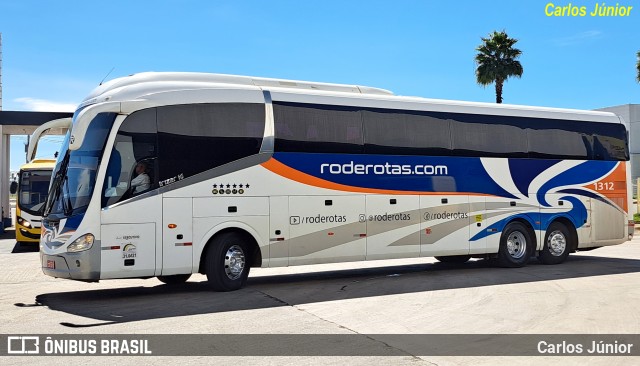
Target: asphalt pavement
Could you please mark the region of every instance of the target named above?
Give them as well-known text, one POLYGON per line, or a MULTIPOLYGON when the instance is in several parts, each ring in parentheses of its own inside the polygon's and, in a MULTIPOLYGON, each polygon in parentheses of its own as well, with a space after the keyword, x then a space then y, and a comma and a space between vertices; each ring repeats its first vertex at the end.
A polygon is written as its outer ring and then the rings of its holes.
MULTIPOLYGON (((216 357, 198 356, 162 357, 24 356, 1 357, 0 363, 4 365, 43 363, 50 365, 86 364, 99 365, 125 364, 139 365, 175 362, 187 365, 236 362, 259 365, 284 364, 307 365, 325 364, 474 365, 515 364, 602 365, 639 363, 638 357, 618 356, 538 356, 534 357, 440 356, 415 354, 411 348, 385 340, 384 334, 639 334, 640 327, 640 239, 625 244, 572 254, 562 265, 546 266, 533 260, 525 267, 516 269, 496 268, 489 261, 475 260, 465 264, 442 264, 431 258, 392 260, 277 268, 253 268, 246 287, 237 292, 219 293, 210 291, 203 275, 195 275, 183 286, 167 286, 155 279, 108 280, 97 283, 86 283, 47 277, 41 272, 37 246, 17 245, 8 230, 0 239, 0 334, 60 334, 83 335, 124 334, 248 334, 329 334, 362 336, 360 347, 372 350, 372 356, 280 356, 216 357)), ((238 342, 237 347, 252 347, 247 342, 238 342)))

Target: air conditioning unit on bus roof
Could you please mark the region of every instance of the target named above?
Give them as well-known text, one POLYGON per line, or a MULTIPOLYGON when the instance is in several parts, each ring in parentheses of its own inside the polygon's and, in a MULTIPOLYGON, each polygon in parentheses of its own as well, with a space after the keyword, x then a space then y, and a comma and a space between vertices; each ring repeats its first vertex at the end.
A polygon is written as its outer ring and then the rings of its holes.
POLYGON ((125 84, 129 85, 147 82, 192 82, 217 83, 243 85, 252 85, 260 87, 270 87, 300 89, 340 92, 363 94, 388 95, 394 95, 392 92, 384 89, 365 86, 352 85, 302 81, 256 77, 233 75, 205 73, 177 72, 146 72, 131 75, 127 78, 116 79, 119 87, 125 84))
POLYGON ((384 89, 364 86, 351 85, 313 82, 299 81, 275 79, 263 78, 252 78, 251 79, 254 85, 264 87, 276 87, 289 88, 304 89, 325 91, 342 92, 364 94, 389 95, 394 95, 392 92, 384 89))

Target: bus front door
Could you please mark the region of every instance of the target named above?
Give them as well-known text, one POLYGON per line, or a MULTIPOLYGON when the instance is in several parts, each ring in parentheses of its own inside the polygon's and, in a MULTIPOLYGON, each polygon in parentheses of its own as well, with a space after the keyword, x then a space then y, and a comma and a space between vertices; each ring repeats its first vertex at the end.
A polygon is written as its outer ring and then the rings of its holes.
POLYGON ((158 275, 156 270, 159 266, 157 262, 157 224, 152 222, 153 218, 140 213, 160 212, 160 200, 152 198, 150 199, 136 200, 123 205, 105 208, 101 210, 101 279, 114 278, 142 277, 158 275))

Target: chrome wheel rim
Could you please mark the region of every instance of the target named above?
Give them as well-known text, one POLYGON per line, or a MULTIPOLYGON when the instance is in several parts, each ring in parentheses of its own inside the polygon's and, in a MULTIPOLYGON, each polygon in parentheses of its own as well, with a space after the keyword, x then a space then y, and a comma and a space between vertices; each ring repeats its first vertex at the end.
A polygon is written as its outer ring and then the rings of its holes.
POLYGON ((510 233, 507 239, 507 249, 510 256, 515 259, 520 259, 525 255, 526 249, 526 241, 525 236, 522 232, 518 231, 514 231, 510 233))
POLYGON ((548 235, 547 242, 547 247, 551 255, 556 256, 561 256, 565 252, 566 248, 566 237, 561 231, 557 230, 552 232, 548 235))
POLYGON ((245 265, 245 256, 243 251, 241 247, 237 245, 232 245, 227 251, 225 255, 224 266, 225 272, 227 276, 230 280, 234 280, 238 279, 242 275, 245 265))

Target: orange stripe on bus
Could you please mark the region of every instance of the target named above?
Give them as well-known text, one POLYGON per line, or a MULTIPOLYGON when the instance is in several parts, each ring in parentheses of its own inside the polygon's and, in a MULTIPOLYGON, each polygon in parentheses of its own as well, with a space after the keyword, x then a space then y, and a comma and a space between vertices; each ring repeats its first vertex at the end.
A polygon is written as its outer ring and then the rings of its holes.
POLYGON ((597 181, 584 186, 582 187, 594 191, 604 196, 624 210, 624 212, 628 212, 627 192, 626 175, 626 162, 619 162, 617 166, 612 170, 610 174, 597 181))

